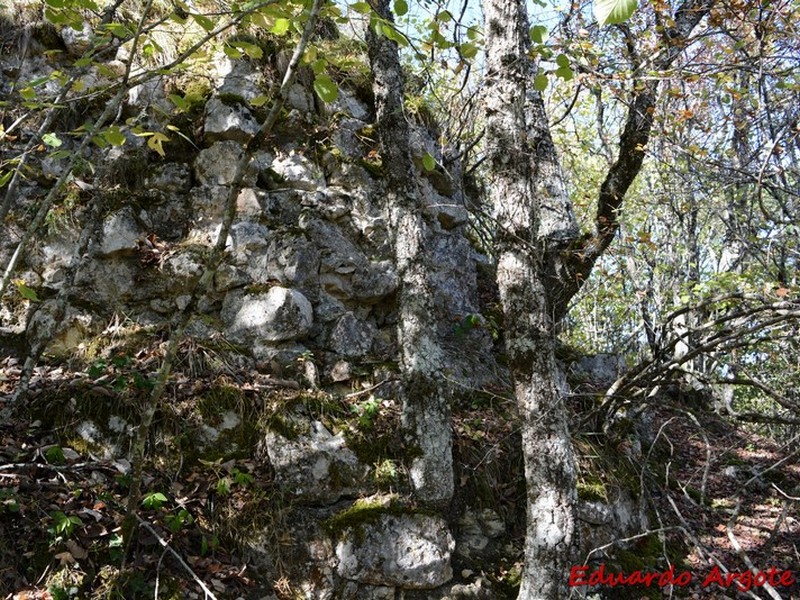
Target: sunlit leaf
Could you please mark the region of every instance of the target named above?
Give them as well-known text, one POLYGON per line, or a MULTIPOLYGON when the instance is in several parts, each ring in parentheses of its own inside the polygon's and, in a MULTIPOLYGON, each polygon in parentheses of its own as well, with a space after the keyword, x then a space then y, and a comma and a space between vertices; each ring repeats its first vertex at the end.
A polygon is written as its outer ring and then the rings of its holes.
POLYGON ((537 25, 530 28, 530 37, 532 41, 539 44, 543 43, 547 36, 548 30, 545 26, 537 25))
POLYGON ((104 139, 113 146, 121 146, 125 143, 126 139, 125 135, 123 134, 118 126, 111 126, 102 134, 104 139))
POLYGON ((164 134, 159 132, 155 132, 149 138, 147 144, 150 148, 158 153, 162 158, 166 156, 162 146, 163 142, 169 141, 169 138, 164 134))
POLYGON ((309 46, 305 51, 303 55, 303 64, 310 64, 314 62, 317 58, 318 52, 317 48, 313 46, 309 46))
POLYGON ((28 287, 23 279, 17 279, 13 281, 13 282, 16 287, 19 294, 24 298, 31 301, 36 302, 40 301, 36 292, 32 289, 28 287))
POLYGON ((196 23, 207 32, 213 30, 214 26, 214 22, 209 18, 203 15, 197 14, 191 14, 196 23))
POLYGON ((565 67, 560 67, 555 71, 555 75, 565 80, 565 81, 569 81, 573 78, 574 74, 573 70, 569 66, 565 67))
POLYGON ((394 11, 397 16, 401 17, 408 13, 408 4, 406 0, 395 0, 394 7, 394 11))
POLYGON ((290 27, 290 23, 289 19, 283 18, 276 19, 274 24, 270 31, 276 35, 284 35, 288 32, 290 27))
POLYGON ((47 145, 53 148, 59 148, 64 143, 59 139, 57 135, 53 133, 45 133, 42 137, 42 141, 47 145))
POLYGON ((547 88, 548 83, 548 79, 546 74, 540 73, 535 77, 534 82, 534 89, 541 92, 547 88))
POLYGON ((461 44, 460 49, 461 54, 464 59, 472 59, 477 55, 478 49, 474 44, 469 43, 461 44))
POLYGON ((249 57, 255 59, 261 59, 263 56, 263 50, 257 45, 252 43, 240 41, 234 41, 236 42, 231 42, 231 46, 240 49, 249 57))
POLYGON ((354 2, 356 3, 350 4, 350 8, 356 12, 361 14, 365 14, 369 13, 371 9, 370 5, 366 2, 354 2))
POLYGON ((436 161, 434 157, 430 153, 426 152, 422 158, 422 163, 425 170, 429 172, 436 170, 436 161))
POLYGON ((313 85, 314 89, 318 96, 326 103, 334 102, 338 97, 338 87, 335 82, 333 82, 329 76, 325 74, 320 74, 316 76, 313 85))
POLYGON ((261 107, 267 102, 269 98, 265 95, 259 95, 249 101, 250 105, 254 107, 261 107))
POLYGON ((187 111, 190 107, 190 103, 183 97, 177 94, 169 94, 168 99, 181 111, 187 111))
POLYGON ((238 59, 242 57, 242 52, 238 49, 231 46, 226 45, 223 49, 223 51, 228 58, 238 59))
POLYGON ((622 23, 629 19, 637 7, 637 0, 594 0, 593 9, 595 17, 601 26, 622 23))
POLYGON ((311 68, 315 75, 319 75, 324 72, 327 67, 328 62, 324 59, 318 59, 311 64, 311 68))

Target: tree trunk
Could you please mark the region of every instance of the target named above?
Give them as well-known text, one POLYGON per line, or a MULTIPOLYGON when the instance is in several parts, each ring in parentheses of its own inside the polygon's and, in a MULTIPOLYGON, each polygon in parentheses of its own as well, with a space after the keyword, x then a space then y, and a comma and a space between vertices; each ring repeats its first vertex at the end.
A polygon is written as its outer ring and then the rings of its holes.
POLYGON ((521 418, 527 492, 528 527, 525 548, 525 567, 519 598, 559 598, 567 595, 568 569, 575 527, 576 475, 565 411, 557 388, 554 349, 554 324, 567 313, 569 302, 581 288, 596 261, 613 241, 619 226, 618 217, 624 196, 641 168, 652 128, 659 80, 639 78, 651 69, 667 70, 680 55, 693 30, 717 0, 687 0, 673 13, 650 58, 640 64, 637 56, 628 113, 619 139, 617 156, 599 190, 594 232, 580 234, 553 144, 541 95, 530 88, 537 70, 530 57, 530 40, 525 3, 520 0, 484 0, 487 80, 485 89, 486 145, 490 196, 497 218, 496 252, 498 257, 497 278, 505 317, 507 353, 521 418))
MULTIPOLYGON (((433 301, 432 270, 427 260, 430 232, 422 217, 422 202, 414 170, 410 145, 409 127, 403 107, 404 82, 396 43, 376 34, 370 26, 367 33, 368 50, 372 73, 381 156, 385 171, 388 191, 387 198, 399 282, 398 307, 399 316, 398 335, 403 373, 403 425, 410 436, 414 456, 410 466, 410 475, 415 496, 424 503, 440 506, 448 504, 453 494, 452 440, 450 409, 445 379, 441 370, 443 353, 436 337, 437 325, 433 301)), ((381 18, 391 22, 388 0, 373 0, 373 8, 381 18)))
POLYGON ((565 597, 575 524, 576 472, 566 417, 556 382, 554 320, 546 289, 547 271, 545 247, 576 236, 577 229, 551 139, 541 97, 529 87, 536 69, 528 57, 528 26, 524 3, 514 0, 488 0, 484 3, 487 37, 486 145, 490 168, 490 193, 498 224, 496 243, 498 260, 497 279, 505 317, 506 350, 515 385, 515 393, 522 421, 522 442, 527 490, 527 532, 525 546, 525 565, 519 599, 565 597))

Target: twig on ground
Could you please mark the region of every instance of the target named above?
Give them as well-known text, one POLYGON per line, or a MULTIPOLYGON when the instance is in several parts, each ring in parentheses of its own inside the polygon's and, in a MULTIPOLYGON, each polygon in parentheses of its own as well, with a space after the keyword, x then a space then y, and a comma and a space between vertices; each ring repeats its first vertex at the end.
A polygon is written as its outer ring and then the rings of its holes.
POLYGON ((141 518, 138 514, 134 515, 141 527, 143 527, 156 538, 160 545, 174 557, 178 562, 191 576, 194 580, 203 590, 207 598, 214 600, 218 600, 214 594, 185 561, 153 527, 150 523, 141 518))

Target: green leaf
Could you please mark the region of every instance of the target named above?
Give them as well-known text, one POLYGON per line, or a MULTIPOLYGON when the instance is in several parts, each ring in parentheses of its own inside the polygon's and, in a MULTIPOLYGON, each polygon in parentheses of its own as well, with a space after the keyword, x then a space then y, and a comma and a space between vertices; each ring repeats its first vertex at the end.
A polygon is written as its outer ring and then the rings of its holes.
POLYGON ((207 32, 213 30, 214 26, 214 22, 209 18, 203 15, 197 14, 192 14, 192 17, 198 25, 202 28, 207 32))
POLYGON ((19 294, 24 298, 31 301, 36 302, 40 301, 36 292, 32 289, 28 287, 23 279, 17 279, 13 281, 13 282, 16 287, 19 294))
POLYGON ((250 100, 250 105, 254 107, 261 107, 269 100, 268 96, 264 95, 260 95, 250 100))
POLYGON ((559 54, 556 58, 556 64, 560 67, 569 68, 570 64, 569 58, 564 54, 559 54))
POLYGON ((106 131, 102 133, 103 138, 110 144, 113 146, 122 146, 126 142, 126 138, 118 126, 110 126, 106 131))
POLYGON ((65 462, 65 456, 63 451, 61 447, 57 446, 53 446, 45 452, 45 457, 49 465, 50 464, 60 465, 65 462))
POLYGON ((0 188, 1 188, 6 185, 13 175, 13 171, 6 171, 8 172, 4 172, 0 173, 0 188))
POLYGON ((395 28, 393 24, 387 22, 382 25, 380 33, 381 34, 388 39, 396 42, 401 47, 408 47, 409 43, 405 36, 395 28))
POLYGON ((547 36, 548 30, 545 26, 537 25, 530 28, 530 37, 532 41, 539 44, 543 43, 547 36))
POLYGON ((29 86, 20 90, 20 94, 24 100, 30 101, 36 99, 36 93, 34 89, 29 86))
POLYGON ((594 14, 600 26, 622 23, 629 19, 637 7, 637 0, 594 0, 593 8, 594 14))
POLYGON ((430 153, 426 152, 422 157, 422 161, 424 169, 429 172, 436 170, 436 161, 434 157, 430 153))
POLYGON ((318 51, 316 47, 310 45, 304 52, 302 62, 303 60, 303 64, 308 64, 312 63, 317 59, 318 51))
POLYGON ((315 75, 319 75, 323 73, 327 66, 327 61, 324 59, 318 59, 311 64, 311 68, 315 75))
POLYGON ((333 82, 329 76, 325 74, 320 74, 316 76, 313 85, 314 89, 317 94, 324 102, 329 103, 335 101, 338 97, 338 87, 335 82, 333 82))
POLYGON ((565 81, 569 81, 573 78, 574 74, 573 70, 569 67, 560 67, 555 71, 555 75, 565 80, 565 81))
POLYGON ((257 45, 252 43, 240 41, 231 42, 231 46, 241 49, 248 57, 255 59, 261 59, 263 56, 263 50, 257 45))
POLYGON ((221 496, 227 495, 230 491, 231 486, 231 482, 230 478, 226 477, 221 477, 217 482, 216 489, 217 493, 221 496))
POLYGON ((44 14, 46 20, 53 24, 58 25, 64 24, 69 20, 62 12, 54 10, 50 7, 45 7, 44 14))
POLYGON ((42 141, 47 145, 53 148, 59 148, 63 143, 58 137, 58 136, 53 133, 45 133, 42 137, 42 141))
POLYGON ((162 505, 168 501, 167 497, 163 493, 155 492, 148 495, 144 497, 142 501, 142 505, 146 508, 151 509, 159 509, 162 505))
POLYGON ((225 55, 229 57, 234 59, 238 59, 242 57, 242 52, 238 49, 228 45, 223 48, 225 55))
POLYGON ((408 13, 408 4, 406 0, 395 0, 394 7, 394 11, 397 17, 401 17, 408 13))
POLYGON ((349 5, 351 9, 358 13, 363 14, 368 14, 371 10, 371 6, 366 2, 360 1, 349 5))
POLYGON ((473 58, 477 55, 478 49, 476 45, 469 43, 465 43, 460 45, 460 51, 463 58, 468 60, 473 58))
POLYGON ((169 94, 168 99, 181 111, 187 111, 190 107, 190 103, 183 97, 177 94, 169 94))
POLYGON ((113 22, 105 24, 104 29, 113 35, 117 37, 126 39, 133 36, 133 31, 127 26, 123 24, 113 22))
POLYGON ((270 31, 274 34, 280 36, 284 35, 288 33, 290 27, 290 23, 289 19, 283 18, 277 18, 273 26, 270 31))
POLYGON ((534 82, 534 89, 540 92, 544 91, 547 87, 548 83, 548 79, 546 74, 541 73, 535 77, 534 82))

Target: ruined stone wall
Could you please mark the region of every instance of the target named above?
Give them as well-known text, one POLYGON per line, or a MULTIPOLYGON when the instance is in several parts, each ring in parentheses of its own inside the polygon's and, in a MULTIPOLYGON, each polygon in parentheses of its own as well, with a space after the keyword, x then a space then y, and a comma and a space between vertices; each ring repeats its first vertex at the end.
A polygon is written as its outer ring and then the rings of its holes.
MULTIPOLYGON (((344 79, 335 103, 322 104, 303 77, 292 89, 277 128, 251 162, 238 203, 223 262, 188 329, 189 340, 215 348, 225 363, 253 376, 293 380, 309 391, 343 384, 358 392, 361 381, 397 380, 396 313, 397 284, 380 161, 368 83, 344 79)), ((118 122, 127 142, 122 146, 90 147, 33 243, 26 249, 15 277, 36 292, 40 302, 24 300, 13 289, 0 303, 1 339, 8 353, 23 356, 26 344, 40 337, 51 339, 47 352, 60 359, 108 357, 121 330, 165 331, 185 307, 219 233, 228 189, 241 150, 265 116, 259 100, 268 92, 274 72, 269 61, 231 60, 219 54, 206 72, 165 77, 131 90, 118 122), (54 297, 65 284, 70 265, 77 269, 65 321, 52 320, 54 297), (169 93, 197 94, 197 108, 180 114, 168 100, 169 93), (134 128, 168 134, 161 157, 134 128), (91 238, 86 255, 77 256, 78 238, 87 227, 91 238), (98 217, 90 221, 88 206, 97 201, 98 217)), ((268 464, 282 493, 259 509, 271 518, 258 519, 246 542, 250 560, 267 583, 288 572, 306 598, 496 598, 476 566, 513 551, 504 519, 495 511, 457 493, 458 512, 450 517, 419 513, 403 494, 402 473, 393 476, 397 489, 380 483, 380 469, 324 417, 295 398, 270 417, 269 426, 254 442, 244 414, 226 406, 200 424, 187 421, 185 427, 196 446, 216 457, 235 450, 268 464)), ((487 328, 471 326, 483 322, 478 294, 478 272, 489 261, 472 247, 467 235, 468 217, 460 164, 449 157, 429 128, 409 114, 425 220, 432 247, 438 334, 447 357, 443 376, 462 394, 505 383, 487 328), (436 171, 425 170, 421 159, 427 152, 437 160, 436 171)), ((0 263, 6 265, 41 199, 64 169, 66 155, 54 158, 43 151, 35 154, 0 243, 0 263)), ((77 416, 76 434, 98 455, 111 460, 125 455, 132 432, 130 415, 77 416)), ((43 42, 33 39, 26 54, 3 56, 2 68, 24 80, 50 74, 59 65, 46 57, 43 42)), ((78 138, 69 132, 101 108, 90 103, 66 110, 54 127, 66 154, 77 148, 78 138)), ((598 503, 587 522, 603 526, 615 520, 609 507, 598 503)), ((29 131, 3 148, 4 159, 20 153, 29 131)), ((81 39, 62 34, 66 50, 81 39)), ((493 449, 478 464, 491 466, 493 449)), ((108 75, 88 73, 97 85, 108 75)), ((380 394, 391 398, 393 381, 380 394)), ((271 401, 259 392, 259 408, 271 401)))

